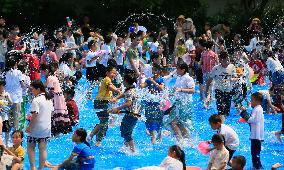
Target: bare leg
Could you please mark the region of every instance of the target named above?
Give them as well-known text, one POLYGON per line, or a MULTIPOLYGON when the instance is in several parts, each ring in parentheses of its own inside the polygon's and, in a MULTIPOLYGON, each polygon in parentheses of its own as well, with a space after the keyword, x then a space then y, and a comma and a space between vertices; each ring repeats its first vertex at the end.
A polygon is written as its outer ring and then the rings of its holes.
POLYGON ((156 140, 157 136, 157 132, 154 130, 150 132, 151 138, 151 140, 152 144, 156 144, 158 142, 156 140))
POLYGON ((40 142, 38 146, 39 150, 39 161, 40 159, 39 165, 39 169, 43 169, 45 165, 47 155, 46 148, 46 142, 40 142))
POLYGON ((134 140, 130 140, 132 141, 128 142, 130 147, 130 150, 133 152, 135 152, 135 149, 134 140))
POLYGON ((13 165, 11 169, 12 170, 18 170, 22 169, 23 166, 21 164, 17 163, 13 164, 13 165))
POLYGON ((175 120, 171 122, 171 127, 175 133, 177 139, 179 142, 182 138, 182 134, 181 131, 178 126, 176 120, 175 120))
POLYGON ((28 156, 30 165, 30 169, 33 170, 37 169, 35 167, 35 146, 37 146, 33 143, 29 143, 27 144, 28 148, 28 156))
POLYGON ((94 136, 98 133, 100 129, 100 125, 98 124, 96 124, 96 125, 90 134, 90 137, 93 138, 93 136, 94 136))
POLYGON ((177 124, 177 125, 179 128, 181 132, 183 138, 189 138, 190 136, 188 130, 181 124, 177 124))

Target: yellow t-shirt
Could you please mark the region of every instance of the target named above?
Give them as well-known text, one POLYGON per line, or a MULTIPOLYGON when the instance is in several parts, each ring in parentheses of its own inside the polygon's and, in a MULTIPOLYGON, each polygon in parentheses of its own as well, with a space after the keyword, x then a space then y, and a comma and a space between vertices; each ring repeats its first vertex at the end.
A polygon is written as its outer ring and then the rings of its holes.
POLYGON ((112 96, 112 93, 109 89, 108 91, 108 86, 112 84, 112 82, 110 78, 109 77, 105 77, 102 82, 99 88, 98 94, 97 97, 98 100, 110 100, 112 96))
POLYGON ((17 147, 19 148, 10 147, 7 149, 16 155, 17 157, 21 157, 22 159, 21 164, 25 163, 24 162, 25 150, 22 146, 17 147))

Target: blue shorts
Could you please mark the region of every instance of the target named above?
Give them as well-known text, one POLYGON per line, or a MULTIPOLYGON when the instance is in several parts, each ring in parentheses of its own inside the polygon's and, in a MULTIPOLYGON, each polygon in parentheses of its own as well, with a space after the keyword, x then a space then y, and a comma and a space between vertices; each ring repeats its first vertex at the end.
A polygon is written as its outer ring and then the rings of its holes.
POLYGON ((145 122, 146 128, 148 131, 155 131, 159 132, 162 128, 163 123, 161 122, 150 122, 147 121, 145 122))

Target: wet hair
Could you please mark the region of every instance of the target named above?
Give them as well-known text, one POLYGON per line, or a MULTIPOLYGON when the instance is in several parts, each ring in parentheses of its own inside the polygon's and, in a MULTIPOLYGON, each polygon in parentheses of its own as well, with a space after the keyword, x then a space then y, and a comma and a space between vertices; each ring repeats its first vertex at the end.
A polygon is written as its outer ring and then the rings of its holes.
POLYGON ((224 39, 220 38, 222 39, 219 39, 219 44, 223 44, 222 45, 225 43, 224 39))
POLYGON ((19 130, 16 130, 12 132, 12 136, 13 135, 16 133, 20 134, 20 136, 23 140, 24 135, 23 131, 19 130))
POLYGON ((152 68, 153 68, 160 71, 162 70, 162 66, 156 63, 153 63, 152 68))
POLYGON ((263 95, 261 93, 257 92, 254 93, 250 96, 255 99, 257 101, 261 103, 263 99, 263 95))
POLYGON ((21 71, 22 73, 26 73, 27 71, 27 67, 25 67, 29 64, 26 62, 20 62, 17 67, 17 69, 21 71))
POLYGON ((31 86, 36 89, 40 89, 41 92, 45 94, 45 98, 48 100, 52 99, 51 98, 50 94, 49 96, 48 93, 46 91, 44 84, 43 85, 42 81, 38 80, 33 80, 35 81, 32 81, 30 86, 31 86))
POLYGON ((210 116, 208 120, 210 122, 208 123, 218 124, 216 123, 221 123, 222 121, 221 117, 219 116, 221 115, 215 114, 214 114, 210 116))
POLYGON ((59 62, 54 61, 50 63, 48 68, 50 73, 53 74, 54 74, 57 69, 59 68, 58 63, 59 62))
POLYGON ((6 83, 5 79, 0 79, 0 86, 5 86, 6 84, 6 83))
POLYGON ((14 67, 16 66, 17 62, 16 57, 12 56, 8 57, 10 55, 7 55, 6 60, 6 66, 5 70, 8 71, 14 67))
POLYGON ((225 51, 221 51, 219 55, 219 59, 228 59, 229 58, 228 54, 229 53, 225 51))
POLYGON ((88 46, 89 50, 93 44, 97 42, 95 40, 91 40, 92 41, 89 41, 88 46))
POLYGON ((50 47, 55 45, 53 41, 48 41, 46 44, 47 47, 50 47))
POLYGON ((75 94, 75 87, 73 86, 71 87, 69 87, 64 90, 64 93, 70 95, 71 98, 74 98, 75 94))
POLYGON ((178 146, 176 145, 174 145, 169 148, 170 152, 175 152, 178 159, 180 161, 183 163, 183 170, 186 170, 185 158, 185 154, 183 150, 178 146))
POLYGON ((109 59, 107 63, 107 65, 113 67, 117 67, 117 63, 116 63, 115 59, 109 59))
POLYGON ((151 59, 149 60, 153 61, 155 59, 159 58, 159 54, 156 52, 154 52, 150 57, 151 59))
POLYGON ((65 53, 64 53, 60 59, 59 63, 66 62, 75 55, 71 52, 67 52, 65 53))
POLYGON ((211 141, 214 143, 221 144, 219 143, 224 143, 225 141, 224 136, 220 134, 214 134, 212 137, 211 141))
POLYGON ((206 40, 200 37, 198 40, 199 44, 203 47, 206 47, 206 40))
POLYGON ((81 142, 85 143, 85 144, 91 148, 90 144, 86 141, 87 134, 86 130, 82 128, 78 128, 75 132, 77 136, 79 136, 81 142))
MULTIPOLYGON (((16 130, 12 132, 12 136, 15 134, 19 134, 21 139, 25 138, 24 137, 24 135, 23 131, 20 130, 16 130)), ((22 141, 21 144, 22 146, 22 141)))
POLYGON ((124 81, 125 81, 130 85, 132 85, 137 82, 137 76, 133 73, 127 73, 129 74, 125 74, 124 77, 124 81))
POLYGON ((181 70, 184 69, 186 74, 187 72, 188 74, 189 70, 188 65, 184 62, 180 62, 182 63, 178 63, 177 65, 178 69, 179 67, 181 70))
POLYGON ((117 68, 113 66, 109 66, 106 68, 106 72, 110 72, 114 69, 115 69, 117 68))
POLYGON ((135 33, 131 33, 130 35, 131 41, 132 41, 137 38, 139 38, 139 35, 135 33))
POLYGON ((214 42, 212 41, 206 41, 205 43, 205 47, 208 49, 212 49, 212 48, 214 44, 214 42))
POLYGON ((62 42, 63 44, 63 40, 59 39, 56 39, 55 42, 55 46, 57 49, 62 42))
POLYGON ((104 35, 104 40, 105 44, 109 44, 110 43, 112 39, 111 36, 107 35, 105 37, 104 35))
POLYGON ((238 156, 234 156, 233 159, 234 160, 236 161, 238 165, 240 165, 243 169, 245 167, 246 163, 246 158, 245 157, 241 155, 236 155, 238 156))

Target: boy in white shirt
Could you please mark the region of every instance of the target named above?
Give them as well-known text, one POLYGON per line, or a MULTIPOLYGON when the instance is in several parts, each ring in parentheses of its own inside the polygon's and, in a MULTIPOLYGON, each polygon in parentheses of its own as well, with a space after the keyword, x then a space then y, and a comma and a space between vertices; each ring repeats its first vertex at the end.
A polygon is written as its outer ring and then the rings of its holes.
POLYGON ((236 132, 230 127, 224 124, 222 124, 222 118, 219 116, 221 115, 213 114, 215 115, 211 115, 209 119, 209 123, 211 127, 213 130, 217 130, 218 134, 220 134, 224 136, 225 140, 225 146, 226 148, 229 152, 229 161, 230 161, 234 153, 239 145, 239 138, 236 132))
POLYGON ((250 127, 250 133, 251 147, 251 151, 253 167, 256 169, 262 169, 262 165, 260 159, 261 143, 264 139, 264 118, 263 109, 261 105, 263 98, 262 94, 258 92, 251 94, 251 105, 253 108, 251 115, 249 115, 246 111, 244 107, 242 107, 243 112, 242 110, 241 116, 249 123, 250 127))

